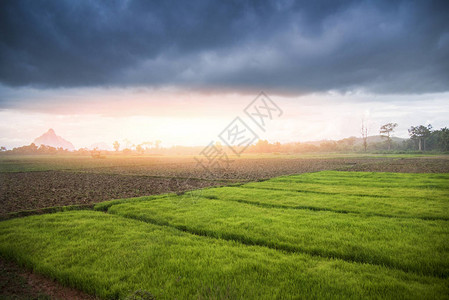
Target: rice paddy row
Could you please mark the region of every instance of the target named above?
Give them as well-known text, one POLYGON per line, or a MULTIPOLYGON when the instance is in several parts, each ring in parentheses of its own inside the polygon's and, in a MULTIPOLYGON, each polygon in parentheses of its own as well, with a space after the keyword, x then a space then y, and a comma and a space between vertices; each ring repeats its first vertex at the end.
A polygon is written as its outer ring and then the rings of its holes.
POLYGON ((238 298, 255 299, 294 298, 445 298, 449 293, 448 281, 449 269, 449 209, 449 174, 350 173, 332 171, 280 177, 263 182, 249 183, 241 186, 204 189, 193 193, 122 199, 97 204, 94 211, 74 211, 28 217, 0 222, 0 254, 17 261, 63 283, 105 298, 123 298, 137 290, 147 291, 157 298, 238 298))

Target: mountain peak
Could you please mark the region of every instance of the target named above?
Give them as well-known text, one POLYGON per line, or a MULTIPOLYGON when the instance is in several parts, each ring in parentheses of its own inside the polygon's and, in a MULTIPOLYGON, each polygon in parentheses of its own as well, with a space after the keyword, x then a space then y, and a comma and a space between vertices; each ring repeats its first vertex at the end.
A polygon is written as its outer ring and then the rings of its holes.
POLYGON ((48 131, 34 140, 34 144, 39 145, 44 145, 53 147, 58 148, 62 148, 70 150, 75 150, 75 148, 72 143, 59 136, 57 136, 55 132, 51 127, 48 131))

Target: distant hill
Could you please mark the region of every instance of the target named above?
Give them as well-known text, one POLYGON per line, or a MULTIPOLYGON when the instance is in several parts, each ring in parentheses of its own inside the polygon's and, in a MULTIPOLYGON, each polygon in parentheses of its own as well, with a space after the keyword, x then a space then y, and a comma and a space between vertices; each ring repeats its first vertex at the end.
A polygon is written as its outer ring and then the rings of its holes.
MULTIPOLYGON (((368 144, 372 144, 386 141, 386 139, 379 135, 374 135, 376 136, 368 136, 367 138, 367 142, 368 144)), ((317 141, 303 142, 305 144, 311 144, 317 146, 325 142, 333 141, 337 141, 335 140, 321 140, 317 141)), ((349 138, 354 138, 354 145, 360 145, 363 143, 363 139, 359 137, 351 137, 349 138)), ((392 137, 392 141, 396 143, 400 143, 408 139, 396 137, 392 137)))
POLYGON ((75 150, 75 149, 74 145, 70 142, 61 137, 56 135, 54 130, 53 129, 49 129, 48 131, 39 137, 34 140, 34 144, 39 145, 37 146, 44 145, 51 146, 51 147, 67 149, 71 151, 75 150))
MULTIPOLYGON (((386 141, 386 139, 379 135, 375 135, 377 136, 370 136, 367 138, 367 142, 368 144, 384 142, 386 141)), ((393 142, 397 143, 401 143, 408 139, 396 137, 391 137, 393 142)), ((357 138, 355 144, 361 144, 363 143, 363 139, 361 138, 357 138)))

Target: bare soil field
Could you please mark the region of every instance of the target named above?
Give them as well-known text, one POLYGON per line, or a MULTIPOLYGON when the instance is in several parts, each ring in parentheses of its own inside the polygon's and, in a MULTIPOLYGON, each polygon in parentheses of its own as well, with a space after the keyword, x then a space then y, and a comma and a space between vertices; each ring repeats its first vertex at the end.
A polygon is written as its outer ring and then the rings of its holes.
MULTIPOLYGON (((39 167, 52 168, 56 170, 17 172, 0 172, 0 216, 13 212, 58 206, 91 204, 113 199, 135 197, 173 192, 177 193, 200 188, 242 182, 262 180, 277 176, 329 170, 391 172, 408 172, 445 173, 449 172, 449 158, 444 156, 404 158, 400 157, 367 157, 289 158, 281 157, 243 158, 232 160, 225 169, 207 171, 196 163, 192 157, 174 158, 148 158, 104 160, 100 162, 92 160, 93 167, 88 168, 89 164, 85 162, 75 165, 70 160, 49 162, 39 167), (64 170, 64 163, 68 166, 64 170)), ((17 159, 18 170, 24 168, 17 159)), ((26 167, 34 162, 26 162, 26 167)))
POLYGON ((339 168, 352 168, 355 164, 370 163, 376 163, 383 159, 376 158, 372 159, 367 158, 365 159, 344 158, 340 159, 316 159, 312 158, 308 159, 266 158, 256 158, 231 160, 229 164, 224 168, 220 169, 212 169, 206 170, 195 161, 187 158, 183 162, 173 163, 161 163, 152 165, 128 166, 119 166, 99 168, 89 168, 78 170, 78 172, 115 174, 128 175, 141 175, 168 178, 195 178, 205 180, 220 180, 234 182, 251 181, 271 178, 276 176, 318 171, 339 168))
POLYGON ((47 207, 86 204, 96 203, 117 198, 125 198, 174 192, 180 192, 219 184, 219 182, 192 179, 179 182, 174 178, 154 178, 140 175, 134 176, 110 174, 54 171, 38 172, 0 173, 0 201, 1 205, 0 214, 25 210, 38 209, 47 207))

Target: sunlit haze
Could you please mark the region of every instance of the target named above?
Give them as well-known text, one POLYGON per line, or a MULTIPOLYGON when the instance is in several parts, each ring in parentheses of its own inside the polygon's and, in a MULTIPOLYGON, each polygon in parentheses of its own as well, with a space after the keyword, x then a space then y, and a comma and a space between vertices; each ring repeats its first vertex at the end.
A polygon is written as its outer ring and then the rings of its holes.
POLYGON ((338 2, 325 9, 305 3, 301 4, 280 1, 258 7, 254 4, 242 5, 218 4, 216 10, 199 5, 182 7, 183 14, 173 13, 182 8, 128 1, 119 6, 85 2, 75 6, 71 1, 59 1, 47 6, 31 2, 27 6, 6 2, 1 5, 2 26, 7 34, 1 35, 0 108, 0 145, 9 148, 27 145, 50 128, 79 148, 102 142, 111 145, 115 141, 137 143, 160 140, 163 147, 205 145, 212 141, 237 115, 245 119, 244 108, 263 90, 283 111, 282 116, 272 121, 265 132, 257 131, 258 136, 271 142, 297 142, 340 139, 352 136, 359 137, 361 123, 364 119, 371 135, 378 135, 380 125, 390 122, 399 123, 394 136, 407 137, 411 125, 432 124, 434 128, 449 126, 449 26, 439 2, 431 4, 417 1, 380 4, 376 2, 338 2), (25 18, 20 27, 15 25, 18 19, 33 13, 34 18, 25 18), (34 37, 41 41, 39 46, 30 42, 34 37), (168 10, 159 16, 151 12, 168 10), (104 23, 95 23, 100 14, 104 23), (70 12, 81 12, 76 19, 70 12), (209 8, 212 18, 205 13, 209 8), (48 20, 43 16, 53 14, 48 20))

